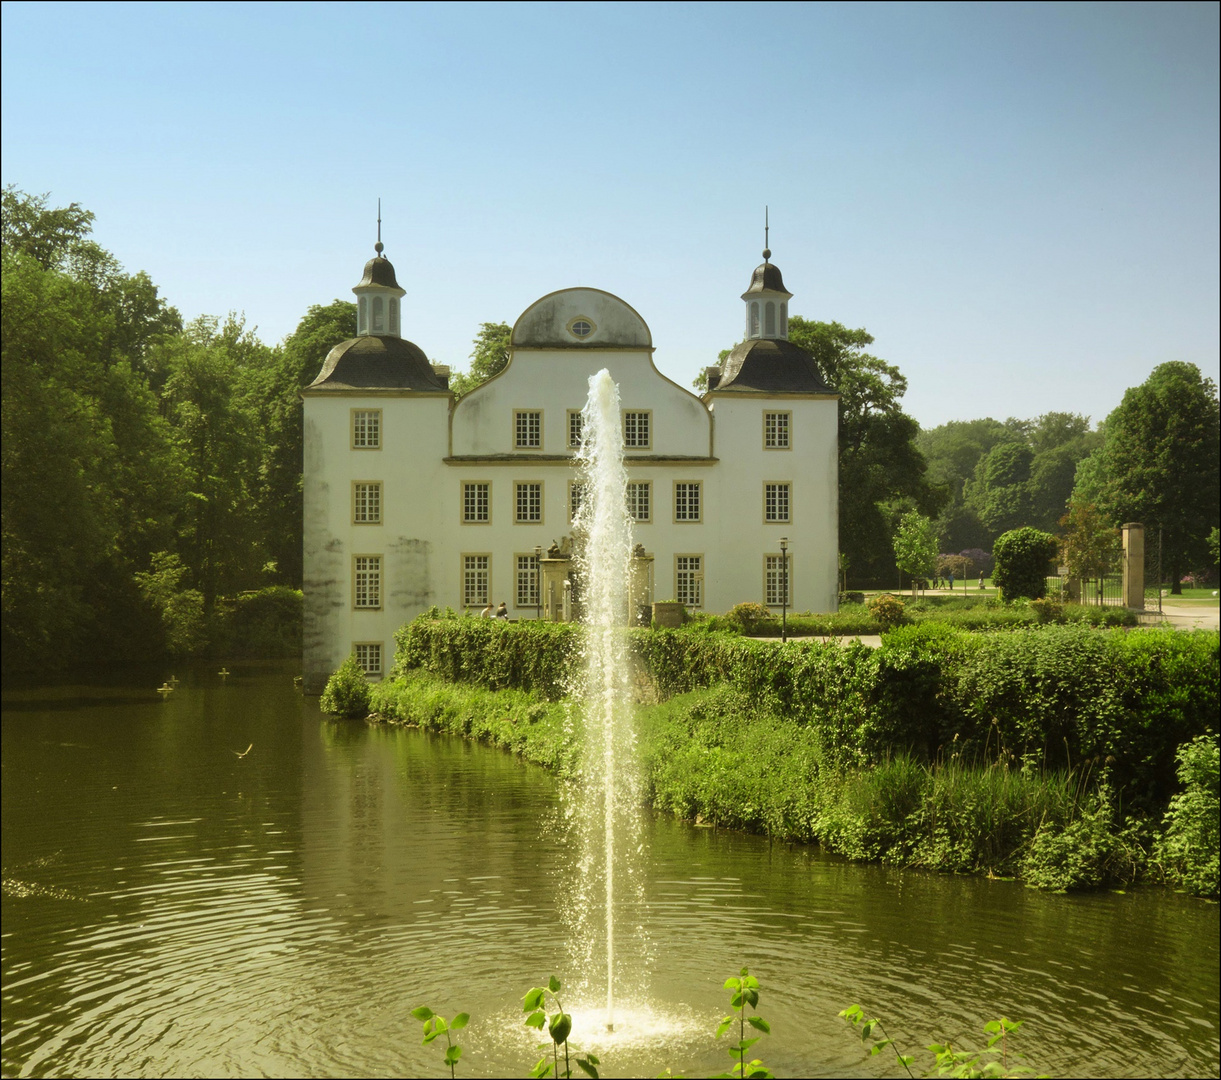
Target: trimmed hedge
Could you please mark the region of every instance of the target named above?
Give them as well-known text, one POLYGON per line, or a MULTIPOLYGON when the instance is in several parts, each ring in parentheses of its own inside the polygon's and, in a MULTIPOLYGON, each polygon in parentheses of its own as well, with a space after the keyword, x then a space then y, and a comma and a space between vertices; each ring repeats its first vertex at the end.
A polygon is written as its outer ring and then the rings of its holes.
MULTIPOLYGON (((639 666, 660 700, 726 682, 759 706, 813 730, 826 760, 842 765, 875 764, 902 753, 926 762, 957 753, 964 760, 996 760, 999 755, 1026 769, 1072 768, 1087 761, 1108 768, 1123 798, 1163 806, 1175 787, 1175 752, 1183 741, 1215 731, 1221 704, 1221 667, 1217 632, 1129 631, 1099 630, 1083 625, 1021 627, 1008 633, 972 634, 940 622, 901 627, 884 636, 881 649, 872 650, 857 643, 763 642, 728 633, 685 630, 629 630, 639 666)), ((513 688, 537 693, 554 702, 566 694, 579 654, 580 628, 565 624, 501 622, 466 618, 420 618, 397 633, 396 672, 419 669, 454 682, 466 682, 494 690, 513 688)))

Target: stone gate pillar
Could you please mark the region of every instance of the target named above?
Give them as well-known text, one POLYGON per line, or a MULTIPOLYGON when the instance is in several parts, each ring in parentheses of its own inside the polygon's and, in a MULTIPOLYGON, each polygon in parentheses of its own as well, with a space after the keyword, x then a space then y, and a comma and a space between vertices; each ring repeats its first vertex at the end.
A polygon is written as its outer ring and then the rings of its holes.
POLYGON ((653 599, 653 566, 654 556, 645 555, 643 545, 636 545, 632 560, 628 585, 628 625, 637 625, 637 617, 642 608, 650 612, 653 599))
POLYGON ((1145 556, 1143 523, 1125 523, 1122 527, 1122 544, 1123 548, 1122 565, 1123 573, 1122 594, 1124 606, 1132 609, 1143 610, 1145 606, 1144 581, 1144 566, 1145 556))
POLYGON ((545 556, 539 560, 541 575, 543 618, 549 621, 566 621, 565 612, 565 592, 571 561, 569 556, 545 556))

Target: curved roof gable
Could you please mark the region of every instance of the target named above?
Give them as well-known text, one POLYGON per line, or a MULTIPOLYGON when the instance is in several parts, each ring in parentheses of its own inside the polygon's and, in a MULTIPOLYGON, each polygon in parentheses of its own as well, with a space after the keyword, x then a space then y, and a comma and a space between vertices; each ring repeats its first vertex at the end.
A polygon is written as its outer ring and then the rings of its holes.
POLYGON ((550 293, 531 304, 517 320, 512 330, 511 345, 515 348, 585 348, 652 349, 651 333, 643 318, 629 305, 618 297, 599 289, 576 287, 550 293), (584 329, 575 325, 580 320, 591 327, 584 337, 573 331, 584 329))

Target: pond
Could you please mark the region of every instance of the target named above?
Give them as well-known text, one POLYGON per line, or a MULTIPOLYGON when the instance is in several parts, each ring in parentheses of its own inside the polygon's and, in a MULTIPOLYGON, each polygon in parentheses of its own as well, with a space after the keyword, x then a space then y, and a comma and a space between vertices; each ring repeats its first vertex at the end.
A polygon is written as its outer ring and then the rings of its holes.
MULTIPOLYGON (((450 737, 329 719, 295 689, 290 666, 245 667, 223 678, 212 667, 183 676, 173 693, 155 692, 167 673, 119 673, 93 684, 6 691, 3 712, 3 1074, 128 1076, 441 1075, 441 1050, 423 1046, 410 1008, 425 1003, 447 1015, 471 1013, 458 1075, 522 1075, 538 1057, 535 1035, 521 1025, 520 996, 553 973, 574 986, 565 921, 575 873, 561 827, 561 785, 551 775, 498 750, 450 737)), ((1216 1075, 1219 1057, 1218 906, 1155 889, 1059 898, 1002 882, 852 864, 812 849, 648 816, 642 863, 644 904, 618 914, 638 976, 615 991, 622 1012, 614 1035, 599 1033, 576 995, 574 1042, 599 1054, 606 1075, 655 1075, 667 1066, 693 1075, 722 1071, 732 1063, 711 1033, 729 1005, 721 983, 745 964, 762 984, 761 1012, 773 1029, 754 1049, 780 1076, 894 1075, 894 1059, 867 1059, 836 1012, 858 1001, 912 1054, 936 1037, 978 1046, 983 1022, 1002 1015, 1027 1022, 1016 1043, 1040 1071, 1096 1076, 1216 1075)))

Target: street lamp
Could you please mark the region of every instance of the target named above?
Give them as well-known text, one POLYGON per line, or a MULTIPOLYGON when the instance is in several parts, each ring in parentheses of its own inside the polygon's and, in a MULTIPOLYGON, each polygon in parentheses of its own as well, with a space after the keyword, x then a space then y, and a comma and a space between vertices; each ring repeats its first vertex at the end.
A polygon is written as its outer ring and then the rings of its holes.
POLYGON ((542 602, 541 589, 541 554, 542 550, 540 545, 536 545, 534 549, 535 557, 535 574, 536 608, 537 606, 536 619, 541 621, 542 602))
POLYGON ((781 572, 782 582, 782 643, 787 643, 787 600, 788 586, 787 563, 787 537, 780 537, 780 544, 782 563, 781 572))

